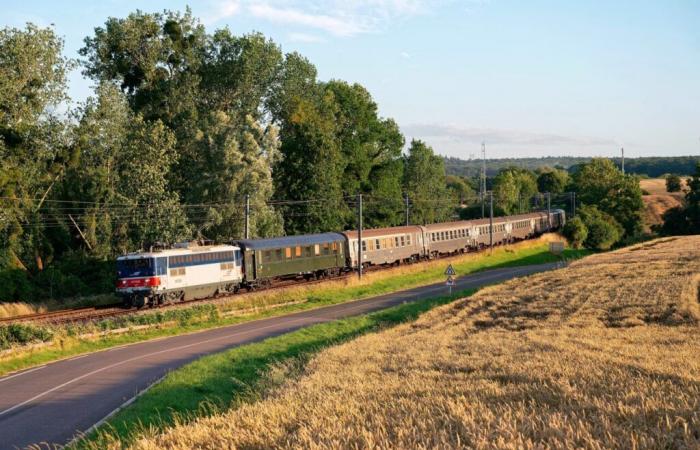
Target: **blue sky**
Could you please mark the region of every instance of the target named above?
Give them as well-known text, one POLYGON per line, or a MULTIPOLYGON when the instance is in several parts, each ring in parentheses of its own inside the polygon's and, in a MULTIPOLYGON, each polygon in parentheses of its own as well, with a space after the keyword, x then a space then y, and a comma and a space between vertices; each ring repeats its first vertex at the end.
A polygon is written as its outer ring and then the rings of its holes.
MULTIPOLYGON (((488 157, 567 155, 614 155, 623 145, 627 156, 700 155, 700 1, 660 1, 372 0, 268 0, 138 1, 116 0, 88 1, 0 0, 2 25, 21 26, 29 20, 40 25, 53 24, 58 34, 65 38, 67 55, 75 58, 84 38, 110 16, 123 17, 133 10, 184 9, 188 4, 210 31, 226 26, 239 35, 256 29, 273 38, 286 51, 298 50, 316 64, 321 79, 337 78, 366 85, 378 104, 382 115, 395 118, 408 138, 424 138, 438 153, 465 158, 479 154, 481 141, 486 141, 488 157)), ((77 72, 71 76, 71 97, 78 102, 90 94, 90 83, 77 72)))

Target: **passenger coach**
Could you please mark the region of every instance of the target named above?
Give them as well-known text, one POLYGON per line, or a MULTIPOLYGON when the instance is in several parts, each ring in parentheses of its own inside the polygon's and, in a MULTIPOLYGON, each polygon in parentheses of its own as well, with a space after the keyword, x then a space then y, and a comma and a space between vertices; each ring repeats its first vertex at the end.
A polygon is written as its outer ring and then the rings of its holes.
POLYGON ((251 289, 258 287, 270 285, 273 280, 301 277, 308 279, 335 276, 344 271, 346 267, 346 252, 345 237, 339 233, 323 233, 300 236, 289 236, 266 239, 255 239, 239 240, 232 242, 241 248, 244 255, 245 271, 243 277, 244 286, 251 289))
MULTIPOLYGON (((422 227, 418 226, 405 226, 362 230, 362 245, 361 252, 363 266, 380 265, 417 261, 421 259, 425 252, 422 227)), ((350 257, 350 268, 358 268, 358 231, 347 231, 343 233, 348 243, 348 253, 350 257)))

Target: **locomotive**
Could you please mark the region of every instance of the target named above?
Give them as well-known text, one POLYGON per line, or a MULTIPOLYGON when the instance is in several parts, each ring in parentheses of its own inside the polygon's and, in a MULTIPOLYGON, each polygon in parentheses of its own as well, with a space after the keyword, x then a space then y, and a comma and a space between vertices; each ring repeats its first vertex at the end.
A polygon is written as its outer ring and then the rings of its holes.
POLYGON ((177 244, 171 248, 131 253, 117 258, 117 292, 128 306, 154 306, 166 303, 206 298, 221 294, 235 294, 242 288, 249 290, 270 286, 277 281, 288 279, 317 279, 333 277, 357 269, 361 263, 364 268, 413 262, 480 250, 491 245, 499 245, 531 238, 562 227, 566 219, 564 210, 557 209, 550 212, 539 212, 494 218, 492 223, 487 219, 448 222, 426 225, 392 227, 363 230, 361 244, 356 231, 336 232, 262 239, 249 239, 235 240, 225 245, 199 245, 195 243, 177 244))

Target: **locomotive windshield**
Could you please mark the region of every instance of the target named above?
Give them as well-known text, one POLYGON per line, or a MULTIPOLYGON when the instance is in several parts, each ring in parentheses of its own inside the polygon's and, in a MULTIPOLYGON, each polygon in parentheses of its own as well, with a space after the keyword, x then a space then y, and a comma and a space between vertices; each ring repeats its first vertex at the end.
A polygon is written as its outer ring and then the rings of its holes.
POLYGON ((125 259, 117 260, 117 266, 118 278, 141 277, 154 275, 154 258, 138 258, 136 259, 125 259))

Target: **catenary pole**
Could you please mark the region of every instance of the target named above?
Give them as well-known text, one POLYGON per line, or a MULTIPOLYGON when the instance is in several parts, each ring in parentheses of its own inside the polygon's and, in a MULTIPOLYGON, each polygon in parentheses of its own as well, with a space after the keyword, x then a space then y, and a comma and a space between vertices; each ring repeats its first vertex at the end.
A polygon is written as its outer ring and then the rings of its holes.
POLYGON ((490 207, 489 228, 490 238, 490 248, 492 252, 493 246, 493 191, 489 191, 489 193, 490 201, 489 199, 490 207))
POLYGON ((249 222, 250 216, 250 195, 246 193, 245 200, 245 226, 244 233, 245 239, 250 239, 250 226, 249 222))
POLYGON ((362 193, 357 194, 357 211, 358 233, 357 249, 358 259, 358 275, 359 279, 362 279, 362 262, 363 258, 362 247, 362 230, 363 226, 362 219, 362 193))
POLYGON ((408 194, 405 194, 405 225, 408 226, 409 226, 409 199, 408 194))

